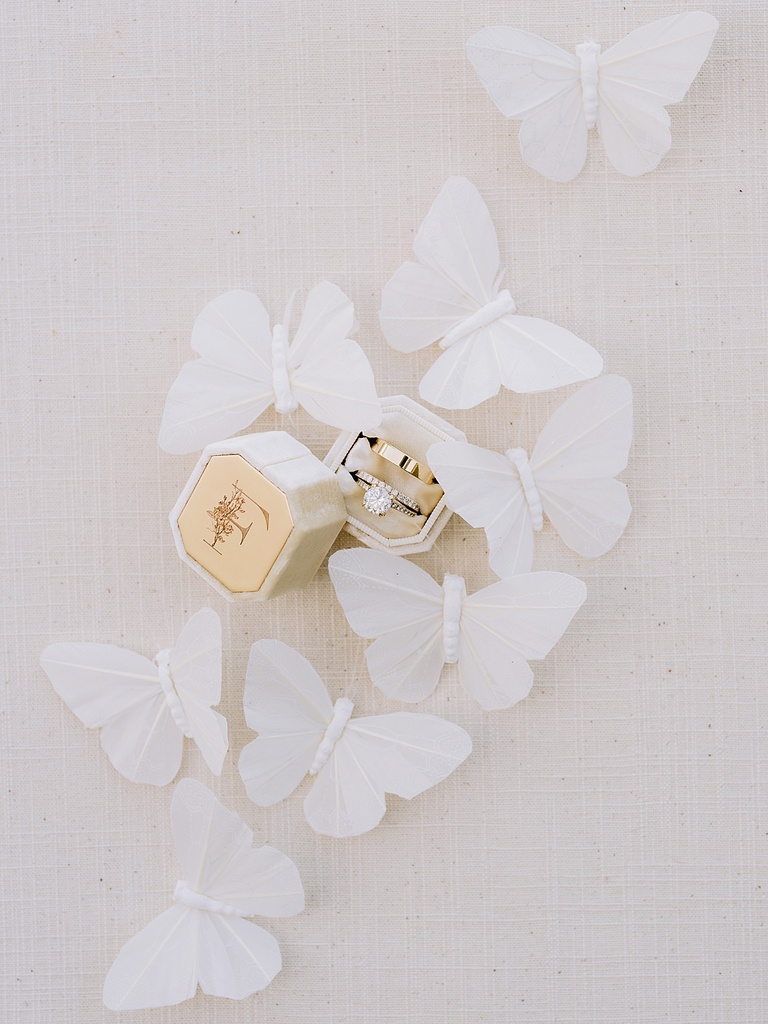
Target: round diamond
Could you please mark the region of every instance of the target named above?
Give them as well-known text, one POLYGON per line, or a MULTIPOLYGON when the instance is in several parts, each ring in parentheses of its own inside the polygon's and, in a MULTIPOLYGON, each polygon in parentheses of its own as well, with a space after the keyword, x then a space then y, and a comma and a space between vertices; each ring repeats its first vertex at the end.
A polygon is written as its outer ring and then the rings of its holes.
POLYGON ((372 486, 366 492, 363 499, 364 507, 370 512, 380 516, 385 514, 392 508, 392 500, 390 492, 382 486, 372 486))

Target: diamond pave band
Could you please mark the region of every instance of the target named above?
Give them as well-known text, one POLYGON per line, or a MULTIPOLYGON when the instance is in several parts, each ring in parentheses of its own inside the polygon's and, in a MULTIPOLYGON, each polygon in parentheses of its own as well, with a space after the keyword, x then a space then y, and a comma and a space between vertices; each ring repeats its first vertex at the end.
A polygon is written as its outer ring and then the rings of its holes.
POLYGON ((420 506, 411 498, 398 491, 393 487, 363 471, 358 471, 353 474, 357 482, 365 491, 363 506, 374 515, 384 516, 391 508, 409 516, 417 516, 421 514, 420 506))

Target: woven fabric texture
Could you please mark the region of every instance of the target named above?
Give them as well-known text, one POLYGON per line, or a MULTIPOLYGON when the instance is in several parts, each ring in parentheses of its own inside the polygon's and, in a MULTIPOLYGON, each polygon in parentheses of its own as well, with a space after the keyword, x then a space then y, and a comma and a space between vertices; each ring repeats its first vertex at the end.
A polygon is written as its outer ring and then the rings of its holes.
MULTIPOLYGON (((285 968, 266 991, 240 1003, 200 996, 183 1006, 125 1015, 137 1024, 620 1024, 763 1024, 768 1018, 766 692, 766 40, 768 17, 763 0, 711 0, 721 27, 708 60, 683 103, 671 108, 673 148, 655 173, 631 180, 613 171, 594 137, 584 173, 568 186, 548 182, 521 163, 516 130, 493 106, 463 54, 467 37, 489 23, 524 27, 569 48, 589 35, 608 45, 640 25, 695 3, 484 0, 6 0, 0 12, 2 215, 0 219, 2 459, 4 689, 0 722, 2 1017, 9 1024, 94 1024, 118 1019, 100 1002, 103 977, 122 944, 168 904, 178 873, 167 819, 172 791, 129 784, 54 693, 37 660, 46 644, 71 638, 121 644, 149 656, 172 643, 188 614, 208 604, 223 616, 230 751, 219 781, 188 744, 181 772, 202 779, 266 841, 296 859, 308 894, 304 915, 267 924, 281 943, 285 968), (563 640, 541 665, 530 698, 507 712, 484 713, 462 693, 454 668, 420 709, 453 719, 471 732, 476 750, 451 779, 410 803, 395 798, 377 830, 347 842, 319 837, 303 821, 303 791, 265 811, 249 803, 237 772, 238 752, 251 737, 241 710, 244 671, 251 642, 272 635, 296 647, 318 667, 334 697, 346 692, 362 714, 400 709, 373 690, 364 665, 365 643, 349 630, 324 568, 308 588, 264 605, 228 605, 176 556, 166 517, 197 458, 161 453, 156 439, 165 393, 187 358, 192 321, 208 299, 235 286, 255 290, 275 316, 290 296, 327 277, 351 295, 381 393, 413 396, 435 352, 405 356, 389 350, 377 325, 381 287, 410 252, 413 235, 446 177, 462 173, 477 183, 497 224, 506 279, 520 310, 567 326, 601 350, 607 370, 630 378, 636 395, 636 439, 625 475, 635 509, 624 538, 603 559, 582 561, 545 528, 535 566, 568 571, 586 580, 590 596, 563 640)), ((447 415, 475 443, 498 449, 529 444, 568 390, 525 398, 507 392, 472 411, 447 415)), ((471 591, 492 582, 483 534, 454 517, 432 551, 415 560, 434 574, 461 573, 471 591)), ((299 411, 287 427, 322 458, 336 434, 299 411)), ((258 429, 286 426, 269 412, 258 429)))

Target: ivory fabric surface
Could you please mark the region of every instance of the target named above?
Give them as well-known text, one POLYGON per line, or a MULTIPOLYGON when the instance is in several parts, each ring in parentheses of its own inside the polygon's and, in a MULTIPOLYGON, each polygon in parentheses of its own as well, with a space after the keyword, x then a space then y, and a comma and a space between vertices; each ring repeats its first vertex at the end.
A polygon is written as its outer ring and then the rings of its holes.
MULTIPOLYGON (((186 616, 207 604, 222 614, 225 639, 225 697, 232 746, 219 781, 188 743, 181 773, 201 779, 270 843, 297 861, 308 895, 304 915, 264 923, 282 944, 284 968, 267 991, 239 1003, 199 996, 179 1007, 125 1014, 138 1024, 478 1024, 598 1024, 676 1022, 763 1024, 767 1020, 766 533, 766 8, 761 0, 709 0, 721 24, 712 52, 686 99, 671 109, 673 148, 658 170, 637 180, 621 177, 592 137, 586 170, 570 185, 552 184, 521 164, 516 130, 493 106, 464 56, 465 39, 486 24, 518 25, 570 48, 590 35, 608 45, 641 24, 696 5, 682 0, 584 3, 573 0, 165 0, 6 0, 0 11, 2 170, 3 611, 1 977, 2 1021, 87 1024, 119 1019, 100 1002, 103 978, 122 943, 168 905, 178 874, 167 818, 172 791, 127 783, 52 690, 37 661, 46 644, 72 639, 120 644, 150 656, 173 643, 186 616), (537 675, 531 697, 507 712, 485 713, 464 696, 453 668, 419 710, 445 715, 471 732, 475 752, 448 781, 410 803, 394 798, 380 828, 348 842, 316 836, 303 821, 303 790, 267 811, 249 804, 237 772, 237 755, 252 737, 241 713, 244 672, 250 643, 270 635, 297 647, 362 714, 397 710, 367 680, 363 642, 347 627, 324 568, 308 588, 265 605, 229 605, 176 557, 166 517, 197 458, 162 454, 155 440, 166 391, 186 359, 193 319, 207 301, 233 286, 253 289, 277 317, 291 294, 327 277, 351 295, 382 394, 412 395, 435 354, 390 352, 377 326, 380 288, 410 252, 413 234, 447 176, 463 173, 478 185, 497 225, 506 279, 521 311, 562 323, 600 349, 607 370, 630 378, 636 397, 636 438, 626 474, 635 510, 625 536, 607 556, 590 562, 571 554, 547 526, 537 547, 537 567, 566 570, 588 582, 589 600, 537 675)), ((509 393, 451 419, 475 444, 526 448, 567 391, 525 398, 509 393)), ((431 552, 416 561, 435 575, 462 573, 471 592, 492 582, 483 535, 454 517, 431 552)), ((288 428, 322 458, 335 433, 298 412, 288 428)), ((268 412, 258 430, 286 425, 268 412)))

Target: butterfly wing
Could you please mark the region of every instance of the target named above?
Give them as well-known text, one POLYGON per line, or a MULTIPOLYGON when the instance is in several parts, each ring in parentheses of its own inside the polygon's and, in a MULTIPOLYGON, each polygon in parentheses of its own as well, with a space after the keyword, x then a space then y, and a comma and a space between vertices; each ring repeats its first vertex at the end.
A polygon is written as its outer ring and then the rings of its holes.
POLYGON ((499 253, 496 233, 487 207, 475 186, 466 178, 455 176, 448 179, 433 203, 414 240, 414 252, 421 263, 406 262, 383 288, 380 318, 382 330, 391 346, 400 351, 415 351, 443 337, 455 326, 496 297, 499 268, 499 253))
POLYGON ((253 849, 254 833, 238 816, 221 804, 207 787, 194 779, 182 779, 176 787, 171 806, 172 831, 183 878, 192 889, 236 908, 244 914, 277 917, 293 916, 304 909, 304 892, 295 864, 284 854, 268 846, 253 849))
POLYGON ((617 170, 629 176, 641 175, 655 168, 670 147, 669 116, 664 108, 683 99, 708 54, 718 27, 718 21, 711 15, 701 11, 691 11, 667 17, 635 30, 624 39, 604 52, 599 59, 597 125, 609 159, 617 170))
POLYGON ((249 426, 274 400, 272 381, 271 338, 268 314, 257 295, 241 290, 226 292, 209 303, 196 319, 191 339, 192 347, 202 357, 184 365, 168 394, 160 428, 159 443, 163 450, 176 454, 199 450, 209 443, 230 437, 249 426))
POLYGON ((441 339, 456 325, 478 309, 478 304, 448 277, 432 266, 407 261, 401 266, 383 288, 380 321, 382 331, 391 347, 400 352, 414 352, 441 339))
POLYGON ((236 999, 242 999, 266 987, 281 969, 281 955, 276 939, 259 926, 242 918, 225 916, 177 904, 159 916, 130 940, 120 951, 105 979, 103 1001, 108 1008, 118 1011, 151 1008, 177 1004, 193 997, 199 984, 206 994, 236 999))
POLYGON ((523 158, 527 164, 549 179, 563 182, 571 180, 580 172, 586 159, 588 131, 583 109, 579 62, 575 56, 535 34, 502 26, 484 28, 471 37, 467 44, 468 57, 491 98, 507 118, 523 120, 520 131, 520 142, 523 158))
POLYGON ((534 679, 528 661, 543 659, 563 634, 586 597, 586 585, 576 578, 558 572, 536 572, 505 579, 482 590, 465 599, 460 622, 459 671, 463 688, 487 710, 505 708, 527 697, 534 679))
POLYGON ((317 420, 347 430, 374 427, 380 423, 382 415, 371 366, 360 345, 347 336, 354 330, 354 310, 352 302, 336 285, 324 281, 313 288, 308 297, 301 321, 290 348, 288 361, 291 389, 304 409, 317 420))
POLYGON ((249 796, 259 806, 269 806, 288 796, 298 785, 310 768, 316 751, 333 716, 333 706, 323 683, 309 662, 294 650, 281 642, 272 639, 259 641, 252 646, 247 669, 244 702, 246 721, 250 728, 258 732, 258 738, 244 747, 239 760, 239 770, 249 796))
POLYGON ((205 608, 195 613, 185 624, 171 655, 170 672, 192 735, 212 772, 219 776, 228 747, 227 723, 225 717, 212 710, 212 705, 218 704, 221 698, 222 662, 221 622, 214 610, 205 608))
POLYGON ((349 721, 329 760, 319 773, 312 789, 305 800, 305 814, 310 826, 322 834, 340 837, 359 835, 375 827, 386 812, 385 792, 410 799, 442 781, 464 761, 472 749, 471 738, 462 728, 434 716, 401 712, 349 721))
POLYGON ((632 436, 632 391, 628 380, 614 375, 607 375, 585 385, 553 414, 539 437, 530 460, 531 467, 545 512, 566 544, 584 557, 596 557, 608 551, 623 533, 631 512, 626 485, 612 478, 626 467, 632 436))
POLYGON ((200 930, 199 985, 205 993, 215 996, 242 999, 264 989, 280 971, 282 964, 279 946, 276 939, 264 929, 252 922, 241 918, 201 912, 197 912, 201 915, 200 930))
POLYGON ((367 649, 366 658, 372 680, 387 696, 409 702, 418 702, 430 694, 437 684, 445 659, 442 638, 443 614, 443 590, 431 577, 416 565, 396 555, 360 549, 337 551, 329 558, 329 572, 338 598, 352 629, 360 635, 376 641, 367 649))
POLYGON ((159 682, 157 667, 145 657, 113 645, 90 643, 60 643, 47 647, 41 657, 41 663, 57 693, 87 728, 101 728, 101 743, 115 769, 131 781, 161 786, 171 781, 178 771, 182 758, 183 737, 173 721, 159 682))
POLYGON ((446 503, 473 527, 484 527, 488 543, 490 566, 497 575, 504 577, 530 571, 533 555, 533 528, 530 514, 517 470, 504 455, 461 442, 440 442, 431 446, 427 454, 428 462, 445 493, 446 503))
POLYGON ((565 328, 539 318, 508 314, 453 345, 437 360, 424 377, 420 385, 420 395, 430 403, 446 408, 470 408, 496 394, 501 386, 522 393, 535 393, 590 379, 602 371, 603 359, 594 348, 565 328))
POLYGON ((103 992, 103 1003, 112 1011, 125 1011, 177 1004, 195 996, 198 984, 198 957, 201 919, 205 916, 201 911, 179 904, 175 904, 148 924, 122 947, 106 976, 103 992))

